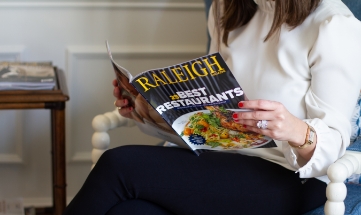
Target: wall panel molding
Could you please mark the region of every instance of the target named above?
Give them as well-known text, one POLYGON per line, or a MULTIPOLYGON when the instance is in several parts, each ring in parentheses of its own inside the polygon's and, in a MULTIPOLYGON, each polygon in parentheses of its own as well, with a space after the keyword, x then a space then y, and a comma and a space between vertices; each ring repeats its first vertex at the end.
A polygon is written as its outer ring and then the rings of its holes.
MULTIPOLYGON (((76 163, 84 162, 88 162, 86 163, 92 162, 91 157, 91 152, 75 152, 71 158, 70 162, 78 162, 76 163)), ((88 143, 91 144, 91 142, 88 143)))
POLYGON ((23 60, 22 58, 24 54, 25 47, 21 45, 12 45, 14 46, 8 45, 10 46, 0 46, 0 61, 10 60, 15 61, 19 61, 23 60))
MULTIPOLYGON (((193 58, 199 56, 205 55, 206 51, 204 46, 195 46, 158 46, 154 47, 134 46, 112 46, 111 50, 113 58, 148 58, 146 57, 159 59, 173 57, 188 57, 193 58)), ((66 52, 66 81, 68 85, 69 92, 71 92, 73 84, 72 81, 72 74, 75 72, 73 68, 75 67, 78 60, 85 59, 104 59, 109 60, 108 54, 106 50, 105 45, 103 46, 68 46, 66 52)), ((67 147, 67 153, 69 156, 68 162, 75 163, 84 162, 91 162, 91 152, 83 151, 77 152, 72 149, 71 136, 72 131, 70 122, 72 117, 71 109, 67 109, 67 117, 66 121, 68 122, 66 127, 67 129, 67 147)), ((89 145, 91 145, 91 141, 89 139, 89 145)), ((69 102, 72 102, 71 98, 69 102)))
MULTIPOLYGON (((190 46, 156 46, 152 47, 140 46, 111 46, 111 50, 113 57, 155 57, 159 58, 164 57, 182 57, 192 55, 205 55, 206 53, 205 47, 203 45, 197 46, 192 45, 190 46)), ((105 43, 104 46, 68 46, 66 52, 68 62, 67 63, 69 67, 72 63, 71 60, 78 58, 89 58, 87 57, 96 58, 108 58, 108 52, 107 54, 105 43)))
POLYGON ((24 136, 23 128, 24 120, 24 111, 20 110, 6 110, 9 111, 14 112, 15 119, 14 119, 16 127, 14 130, 16 130, 16 133, 15 142, 5 143, 6 144, 15 144, 15 151, 11 152, 0 153, 0 164, 24 164, 23 152, 24 136))
POLYGON ((202 3, 185 2, 181 3, 171 2, 86 2, 82 1, 72 2, 64 2, 59 1, 55 2, 4 2, 0 3, 0 8, 67 8, 65 9, 74 8, 80 8, 84 9, 89 8, 101 8, 112 9, 116 8, 121 9, 165 9, 188 10, 204 10, 204 4, 202 3))
POLYGON ((35 198, 23 198, 23 203, 24 207, 38 207, 51 206, 53 202, 52 198, 50 197, 39 198, 33 197, 35 198))
MULTIPOLYGON (((42 197, 44 198, 38 197, 32 197, 28 198, 23 198, 23 203, 24 207, 41 207, 39 208, 46 206, 51 206, 53 205, 53 201, 52 197, 42 197)), ((67 196, 67 202, 66 204, 68 205, 74 197, 72 196, 67 196)))
POLYGON ((0 154, 0 163, 3 164, 22 164, 23 162, 22 156, 19 154, 0 154))
POLYGON ((24 164, 23 151, 23 139, 24 141, 23 134, 22 124, 21 122, 23 119, 23 113, 16 113, 16 121, 17 129, 16 129, 18 134, 16 138, 15 143, 5 143, 8 144, 15 144, 15 151, 10 153, 9 152, 3 153, 0 152, 0 164, 24 164))
MULTIPOLYGON (((15 121, 17 122, 15 123, 17 128, 16 130, 19 135, 17 135, 15 143, 4 143, 7 144, 15 144, 15 150, 17 150, 13 153, 1 153, 0 151, 0 164, 21 164, 24 162, 23 159, 23 128, 22 130, 23 120, 24 116, 23 111, 17 110, 16 113, 14 109, 15 121)), ((10 45, 8 46, 0 46, 0 61, 21 61, 24 53, 25 47, 21 45, 10 45)))
MULTIPOLYGON (((155 47, 133 46, 115 46, 111 47, 111 50, 113 58, 144 58, 149 57, 153 58, 174 57, 201 56, 206 54, 205 46, 191 46, 159 46, 155 47)), ((108 56, 105 45, 103 46, 68 46, 66 52, 66 72, 67 82, 70 88, 71 84, 71 78, 72 68, 78 59, 109 59, 108 56)))

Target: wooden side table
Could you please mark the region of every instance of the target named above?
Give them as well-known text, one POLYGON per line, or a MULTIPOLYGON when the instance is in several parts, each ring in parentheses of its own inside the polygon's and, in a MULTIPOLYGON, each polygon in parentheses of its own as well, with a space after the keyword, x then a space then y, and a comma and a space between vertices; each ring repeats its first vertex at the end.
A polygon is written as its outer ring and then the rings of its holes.
POLYGON ((57 79, 57 85, 54 90, 38 90, 30 91, 26 90, 8 91, 0 91, 0 109, 51 109, 51 139, 52 144, 51 148, 52 162, 52 175, 53 197, 53 207, 45 209, 37 209, 37 214, 48 214, 61 215, 66 206, 66 172, 65 149, 65 102, 69 100, 64 74, 62 70, 55 68, 55 72, 57 79))

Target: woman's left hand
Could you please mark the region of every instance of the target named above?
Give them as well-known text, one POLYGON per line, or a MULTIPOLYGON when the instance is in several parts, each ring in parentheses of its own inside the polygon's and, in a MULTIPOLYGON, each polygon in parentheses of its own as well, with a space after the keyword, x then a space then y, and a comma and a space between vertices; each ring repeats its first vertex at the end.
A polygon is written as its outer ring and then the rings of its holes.
POLYGON ((294 145, 301 145, 304 143, 307 130, 307 124, 298 118, 293 115, 285 108, 283 104, 278 102, 265 100, 250 100, 248 101, 243 101, 239 103, 239 107, 242 108, 253 109, 253 111, 240 112, 236 112, 233 116, 234 120, 239 123, 245 125, 248 130, 265 135, 277 140, 286 141, 290 142, 294 145), (267 120, 267 124, 266 128, 258 128, 257 123, 261 120, 267 120))

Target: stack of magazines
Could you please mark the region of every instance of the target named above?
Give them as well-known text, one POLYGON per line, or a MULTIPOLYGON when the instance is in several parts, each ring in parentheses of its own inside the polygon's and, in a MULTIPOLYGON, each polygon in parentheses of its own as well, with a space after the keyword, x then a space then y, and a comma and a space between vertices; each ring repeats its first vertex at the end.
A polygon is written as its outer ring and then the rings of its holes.
POLYGON ((54 68, 51 63, 27 62, 0 62, 0 90, 50 90, 54 88, 56 84, 56 78, 54 68))

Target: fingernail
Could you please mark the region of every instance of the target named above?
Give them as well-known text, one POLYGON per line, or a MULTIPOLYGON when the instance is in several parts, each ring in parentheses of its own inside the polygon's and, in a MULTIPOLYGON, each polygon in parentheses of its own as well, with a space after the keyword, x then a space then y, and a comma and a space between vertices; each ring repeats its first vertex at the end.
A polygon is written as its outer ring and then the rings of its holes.
POLYGON ((233 117, 234 120, 238 120, 238 113, 233 113, 232 117, 233 117))
POLYGON ((127 103, 127 99, 124 99, 123 101, 126 106, 127 103))
POLYGON ((129 111, 132 111, 134 109, 131 107, 129 107, 129 111))
POLYGON ((247 125, 243 125, 245 129, 246 127, 247 129, 247 125))
POLYGON ((238 105, 238 107, 242 108, 244 104, 242 103, 244 102, 239 102, 238 105))

